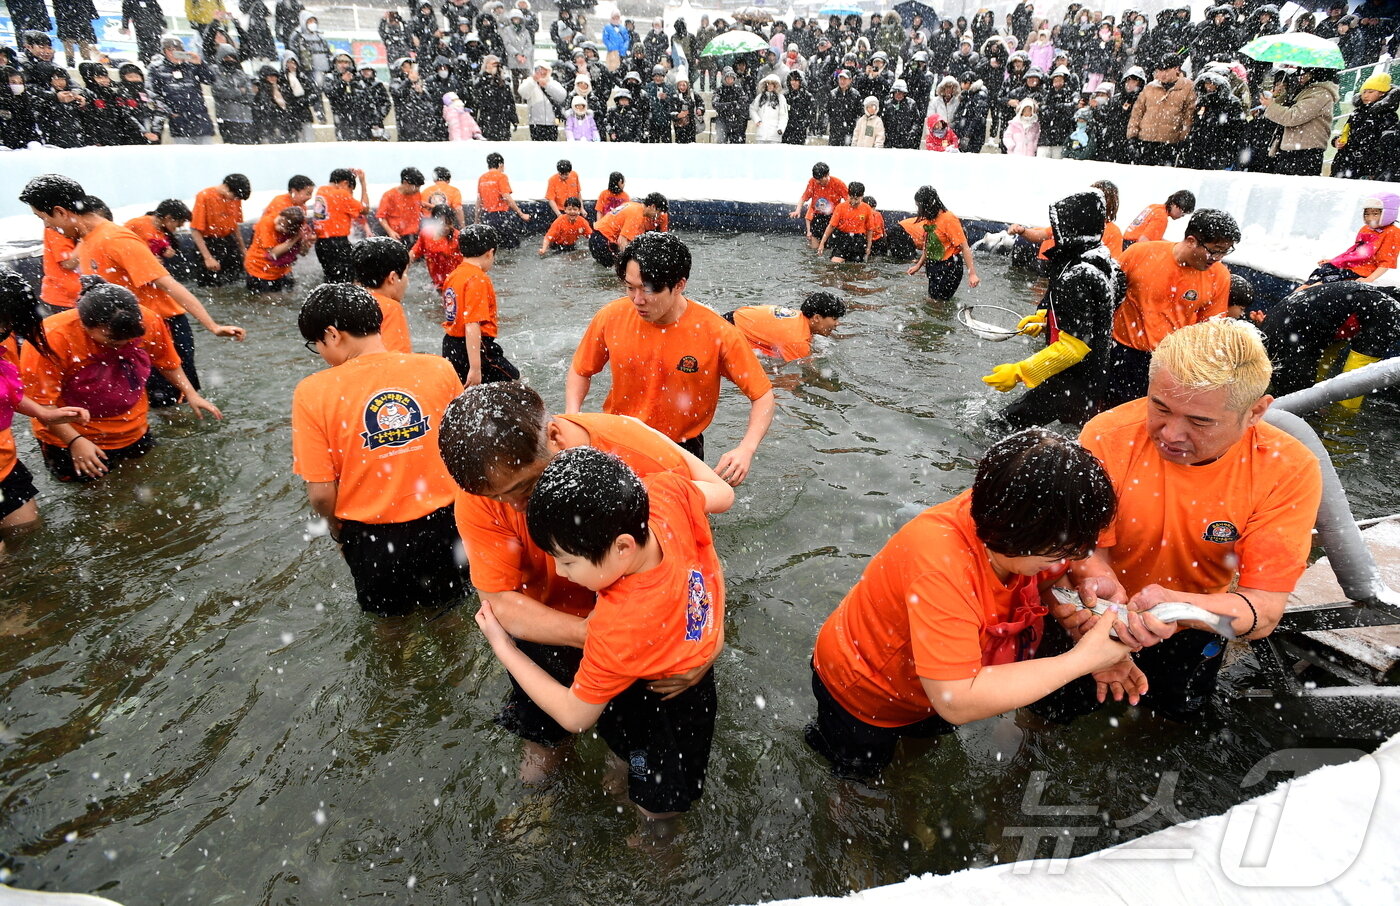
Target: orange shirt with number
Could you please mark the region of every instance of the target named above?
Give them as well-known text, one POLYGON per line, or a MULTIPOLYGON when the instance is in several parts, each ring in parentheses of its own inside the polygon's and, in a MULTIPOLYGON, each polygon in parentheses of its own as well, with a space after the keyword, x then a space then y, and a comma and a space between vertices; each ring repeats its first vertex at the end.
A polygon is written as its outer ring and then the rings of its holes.
POLYGON ((606 413, 633 415, 678 443, 702 434, 714 417, 722 377, 734 382, 751 401, 771 391, 772 385, 742 333, 713 311, 689 299, 678 322, 662 327, 643 321, 628 297, 608 303, 593 317, 573 357, 571 368, 580 375, 592 376, 611 362, 612 386, 602 406, 606 413))
POLYGON ((419 232, 422 213, 422 194, 416 191, 405 196, 398 188, 393 188, 383 194, 376 213, 377 218, 401 235, 412 235, 419 232))
POLYGON ((804 218, 810 222, 815 215, 830 215, 841 201, 849 197, 849 190, 843 181, 835 177, 827 176, 825 185, 815 178, 810 178, 804 191, 804 198, 809 202, 804 218))
POLYGON ((661 562, 650 569, 622 577, 597 593, 597 603, 590 618, 581 662, 570 689, 583 702, 603 705, 626 690, 637 680, 656 679, 679 674, 709 662, 721 644, 725 597, 723 574, 704 509, 704 496, 686 477, 665 473, 644 477, 649 499, 648 528, 664 554, 661 562))
POLYGON ((77 245, 72 239, 53 229, 45 228, 43 235, 43 273, 40 296, 42 302, 62 308, 72 308, 80 291, 80 276, 78 271, 64 268, 60 264, 74 256, 77 245))
POLYGON ((571 220, 568 214, 561 214, 554 221, 547 232, 545 237, 549 242, 562 247, 571 247, 581 239, 589 236, 593 233, 593 229, 584 217, 580 216, 571 220))
POLYGON ((640 202, 628 202, 597 221, 594 229, 614 244, 624 239, 629 243, 645 232, 654 231, 666 232, 669 227, 669 215, 663 212, 653 218, 645 213, 645 205, 640 202))
POLYGON ((480 323, 483 336, 498 337, 497 318, 497 300, 493 284, 488 274, 480 266, 464 260, 448 277, 443 288, 443 329, 448 336, 465 337, 465 326, 470 323, 480 323))
POLYGON ((209 187, 198 193, 191 211, 190 227, 205 236, 213 238, 220 238, 231 236, 242 224, 242 202, 238 198, 225 195, 220 187, 209 187))
POLYGON ((166 291, 155 285, 155 281, 170 275, 162 263, 154 256, 146 242, 126 227, 104 221, 82 238, 76 250, 81 274, 102 276, 106 281, 131 289, 141 305, 163 318, 176 317, 185 313, 185 309, 166 291))
MULTIPOLYGON (((43 323, 46 337, 55 355, 52 359, 43 355, 31 344, 24 345, 20 358, 27 396, 43 406, 62 406, 62 388, 65 378, 80 371, 90 359, 107 349, 91 340, 74 309, 45 318, 43 323)), ((148 400, 145 393, 140 393, 129 411, 117 415, 92 419, 86 424, 73 424, 75 430, 104 450, 118 449, 136 443, 147 431, 148 400)), ((144 349, 151 359, 152 369, 168 371, 181 368, 180 361, 164 319, 143 307, 141 311, 145 334, 131 341, 131 345, 144 349)), ((52 445, 65 446, 64 442, 38 419, 31 419, 35 438, 52 445)))
POLYGON ((799 311, 770 305, 766 306, 745 306, 734 311, 734 324, 759 354, 780 358, 789 361, 807 356, 811 353, 812 333, 809 319, 799 311))
POLYGON ((831 222, 835 231, 856 235, 865 235, 871 231, 875 214, 868 204, 861 202, 854 206, 850 205, 848 200, 843 200, 838 204, 833 212, 831 222))
POLYGON ((317 238, 349 237, 354 221, 365 213, 366 208, 349 190, 338 184, 323 186, 317 189, 310 206, 310 219, 317 238))
POLYGON ((437 290, 442 290, 448 277, 464 261, 459 246, 459 233, 454 229, 440 236, 434 236, 420 232, 411 252, 411 257, 424 260, 431 280, 437 290))
POLYGON ((1128 241, 1136 242, 1145 240, 1150 241, 1162 240, 1170 220, 1165 204, 1151 204, 1140 212, 1132 222, 1124 238, 1128 241))
POLYGON ((504 196, 511 195, 512 189, 508 178, 503 170, 493 170, 486 171, 478 180, 478 194, 482 211, 490 212, 502 212, 510 210, 510 205, 504 196))
POLYGON ((547 181, 545 197, 547 201, 551 201, 562 211, 567 199, 573 197, 582 198, 579 175, 576 171, 572 171, 565 177, 556 172, 547 181))
POLYGON ((1026 592, 1038 582, 1034 576, 1013 576, 1007 585, 994 572, 971 516, 970 490, 928 509, 900 528, 866 566, 859 580, 819 630, 812 658, 816 671, 837 702, 862 721, 880 727, 906 727, 936 714, 920 680, 969 680, 981 671, 989 627, 1008 621, 1026 592))
POLYGON ((1171 331, 1227 313, 1230 285, 1229 270, 1220 262, 1213 262, 1205 272, 1177 263, 1173 250, 1176 243, 1147 241, 1134 244, 1125 251, 1121 263, 1128 285, 1126 296, 1115 312, 1113 320, 1113 339, 1122 345, 1150 353, 1171 331))
POLYGON ((1102 461, 1119 498, 1117 520, 1100 536, 1099 547, 1106 551, 1119 578, 1130 595, 1151 583, 1184 592, 1209 594, 1228 591, 1238 575, 1238 586, 1276 592, 1291 592, 1306 567, 1321 494, 1321 475, 1318 460, 1302 443, 1264 421, 1246 430, 1242 439, 1215 461, 1199 466, 1165 461, 1147 432, 1148 399, 1138 399, 1097 416, 1083 427, 1079 441, 1102 461))

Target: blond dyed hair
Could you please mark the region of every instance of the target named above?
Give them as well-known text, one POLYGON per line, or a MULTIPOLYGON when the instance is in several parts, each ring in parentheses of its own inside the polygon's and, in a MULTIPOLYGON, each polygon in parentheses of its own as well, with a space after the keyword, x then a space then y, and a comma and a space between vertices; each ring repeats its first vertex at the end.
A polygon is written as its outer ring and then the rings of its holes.
POLYGON ((1167 336, 1152 354, 1149 370, 1149 378, 1165 368, 1182 386, 1204 392, 1226 387, 1228 405, 1231 410, 1242 413, 1256 403, 1267 391, 1272 376, 1272 364, 1266 351, 1260 331, 1249 322, 1225 318, 1214 318, 1203 322, 1178 329, 1167 336))

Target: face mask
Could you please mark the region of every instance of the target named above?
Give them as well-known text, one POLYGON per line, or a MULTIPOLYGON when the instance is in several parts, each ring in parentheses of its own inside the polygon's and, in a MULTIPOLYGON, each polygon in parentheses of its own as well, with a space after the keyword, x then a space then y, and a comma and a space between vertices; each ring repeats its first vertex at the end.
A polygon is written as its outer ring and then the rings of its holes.
POLYGON ((319 27, 318 23, 312 22, 307 24, 307 32, 315 33, 319 31, 319 27))
POLYGON ((21 83, 20 84, 12 83, 8 85, 11 92, 16 95, 22 94, 25 90, 25 85, 21 83))
POLYGON ((448 78, 452 72, 449 69, 440 69, 436 71, 439 78, 448 78))
MULTIPOLYGON (((1378 229, 1380 225, 1381 213, 1363 215, 1363 221, 1366 226, 1374 229, 1378 229)), ((13 88, 16 86, 10 86, 13 88)))

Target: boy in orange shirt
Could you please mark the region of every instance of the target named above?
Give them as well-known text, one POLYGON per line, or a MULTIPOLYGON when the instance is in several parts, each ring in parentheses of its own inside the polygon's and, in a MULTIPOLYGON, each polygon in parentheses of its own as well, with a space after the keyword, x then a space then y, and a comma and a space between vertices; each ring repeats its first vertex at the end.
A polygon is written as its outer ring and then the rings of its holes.
POLYGON ((165 199, 152 211, 128 221, 124 224, 146 243, 155 256, 172 265, 179 265, 179 247, 177 232, 191 220, 191 211, 180 199, 165 199))
POLYGON ((423 174, 416 167, 406 167, 401 172, 400 185, 389 190, 382 196, 376 215, 387 236, 403 243, 406 249, 412 248, 417 238, 422 217, 422 187, 425 181, 423 174))
POLYGON ((430 214, 438 205, 446 205, 451 209, 456 228, 460 230, 465 224, 462 196, 460 190, 450 183, 452 175, 448 168, 439 166, 434 168, 435 182, 423 191, 423 202, 425 213, 430 214))
POLYGON ((839 297, 827 292, 814 292, 805 299, 799 311, 773 306, 747 306, 725 313, 723 317, 738 328, 757 354, 790 361, 811 355, 812 335, 830 336, 846 313, 846 305, 839 297))
POLYGON ((253 239, 244 260, 244 268, 247 274, 245 285, 247 292, 251 295, 281 292, 294 286, 295 281, 290 272, 297 258, 309 251, 310 245, 304 230, 306 219, 305 208, 292 205, 281 209, 274 217, 261 219, 254 228, 253 239))
POLYGON ((194 277, 199 286, 210 286, 236 282, 242 275, 242 265, 247 249, 242 233, 242 203, 251 196, 251 183, 244 174, 234 173, 225 177, 221 184, 200 191, 191 210, 190 232, 202 269, 195 270, 194 277))
POLYGON ((551 225, 541 244, 539 254, 544 255, 551 251, 573 251, 578 240, 593 236, 593 229, 584 217, 581 199, 575 195, 564 199, 562 212, 551 225))
POLYGON ((462 388, 450 366, 437 356, 389 352, 379 336, 383 313, 368 292, 357 286, 328 283, 311 292, 301 310, 297 325, 305 341, 330 367, 300 381, 292 400, 292 450, 295 473, 305 479, 312 509, 325 520, 352 573, 361 610, 387 616, 405 614, 417 606, 438 607, 457 602, 465 593, 467 578, 458 555, 453 513, 454 486, 437 452, 437 435, 445 409, 462 388))
POLYGON ((338 168, 330 173, 329 184, 318 188, 310 203, 311 221, 316 238, 314 247, 317 258, 323 269, 325 281, 329 283, 347 283, 353 281, 353 269, 349 237, 355 221, 362 219, 369 208, 367 181, 363 170, 338 168), (359 200, 350 194, 359 185, 359 200))
POLYGON ((615 208, 608 214, 597 219, 589 244, 590 252, 598 263, 611 267, 616 263, 617 257, 627 246, 643 233, 655 231, 666 233, 669 229, 668 200, 660 192, 649 193, 641 202, 627 202, 615 208))
POLYGON ((48 315, 54 314, 72 307, 80 291, 79 262, 75 255, 77 243, 73 239, 47 226, 43 231, 43 272, 40 297, 48 315))
POLYGON ((825 233, 835 207, 850 194, 845 183, 839 179, 830 175, 830 168, 825 162, 819 162, 812 167, 812 176, 809 180, 797 206, 789 216, 794 219, 803 216, 803 206, 807 205, 805 215, 805 229, 808 243, 814 250, 818 248, 821 238, 825 233))
POLYGON ((260 219, 268 219, 275 216, 287 207, 294 206, 304 208, 314 195, 315 183, 307 176, 298 174, 289 179, 287 192, 277 196, 265 207, 260 219))
POLYGON ((734 491, 721 480, 696 482, 665 472, 643 481, 622 460, 585 446, 559 453, 541 475, 530 501, 526 519, 533 542, 555 558, 557 573, 598 594, 589 622, 581 662, 569 686, 564 686, 519 649, 485 602, 476 619, 498 658, 533 701, 565 729, 577 733, 594 726, 615 755, 627 765, 629 797, 647 820, 666 820, 688 810, 702 796, 717 709, 713 671, 681 693, 667 698, 648 689, 648 682, 711 663, 723 643, 724 578, 705 514, 730 508, 734 491))
POLYGON ((408 285, 407 274, 409 255, 401 242, 387 237, 371 237, 354 245, 353 262, 357 284, 368 291, 380 307, 382 316, 380 335, 385 348, 390 352, 413 353, 410 331, 402 304, 408 285))
POLYGON ((556 173, 547 180, 545 199, 556 219, 562 214, 569 198, 581 198, 580 178, 573 168, 571 161, 562 158, 556 165, 556 173))
POLYGON ((497 300, 493 284, 488 273, 494 265, 499 236, 494 228, 483 224, 473 224, 462 231, 458 241, 463 261, 446 280, 443 290, 444 332, 442 354, 455 368, 464 385, 468 387, 483 383, 519 379, 519 371, 506 357, 498 343, 497 300))
POLYGON ((519 247, 519 237, 523 231, 522 224, 530 222, 531 216, 522 211, 513 196, 509 180, 504 170, 504 156, 493 151, 486 158, 488 169, 479 179, 475 222, 486 224, 496 229, 500 246, 506 248, 519 247))
POLYGON ((1150 205, 1137 215, 1124 235, 1124 249, 1137 241, 1158 241, 1162 240, 1170 220, 1176 220, 1195 212, 1196 202, 1194 194, 1187 190, 1180 190, 1169 196, 1165 203, 1150 205))
POLYGON ((1041 592, 1063 572, 1063 561, 1087 556, 1115 513, 1114 487, 1093 455, 1076 443, 1044 430, 1028 429, 998 442, 983 457, 970 491, 930 508, 899 529, 864 570, 859 581, 820 628, 812 659, 812 687, 818 715, 805 729, 806 742, 829 761, 836 776, 865 782, 878 776, 891 761, 900 738, 940 737, 961 725, 1023 707, 1076 680, 1126 661, 1130 648, 1107 635, 1116 619, 1103 619, 1072 648, 1052 658, 1038 651, 1045 627, 1041 592))
POLYGON ((448 204, 439 204, 432 208, 430 217, 423 221, 420 232, 410 254, 411 258, 424 260, 431 280, 435 288, 441 293, 447 279, 463 260, 459 247, 459 230, 457 218, 448 204))
POLYGON ((837 204, 817 248, 818 256, 822 254, 829 243, 831 247, 831 259, 835 264, 847 261, 864 262, 869 256, 874 234, 876 214, 863 200, 865 188, 862 182, 851 182, 848 187, 849 196, 837 204))

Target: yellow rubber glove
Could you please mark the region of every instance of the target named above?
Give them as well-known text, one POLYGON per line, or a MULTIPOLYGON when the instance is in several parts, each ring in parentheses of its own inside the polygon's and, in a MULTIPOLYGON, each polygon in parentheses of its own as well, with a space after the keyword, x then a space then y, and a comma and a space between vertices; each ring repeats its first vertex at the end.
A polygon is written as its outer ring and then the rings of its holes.
MULTIPOLYGON (((1349 354, 1342 368, 1342 373, 1346 373, 1379 361, 1379 358, 1360 354, 1353 350, 1349 354)), ((1361 396, 1341 401, 1340 405, 1346 408, 1354 410, 1359 409, 1364 401, 1365 396, 1361 396)))
POLYGON ((1029 336, 1039 336, 1045 328, 1048 314, 1047 309, 1039 309, 1033 314, 1022 318, 1017 325, 1018 333, 1029 336))
POLYGON ((1001 392, 1008 392, 1014 388, 1020 379, 1019 364, 1008 363, 995 366, 989 375, 982 377, 982 381, 994 389, 1001 392))
POLYGON ((1089 352, 1089 346, 1066 332, 1061 331, 1056 342, 1019 363, 1017 367, 1021 379, 1028 388, 1033 388, 1054 375, 1081 361, 1089 352))

